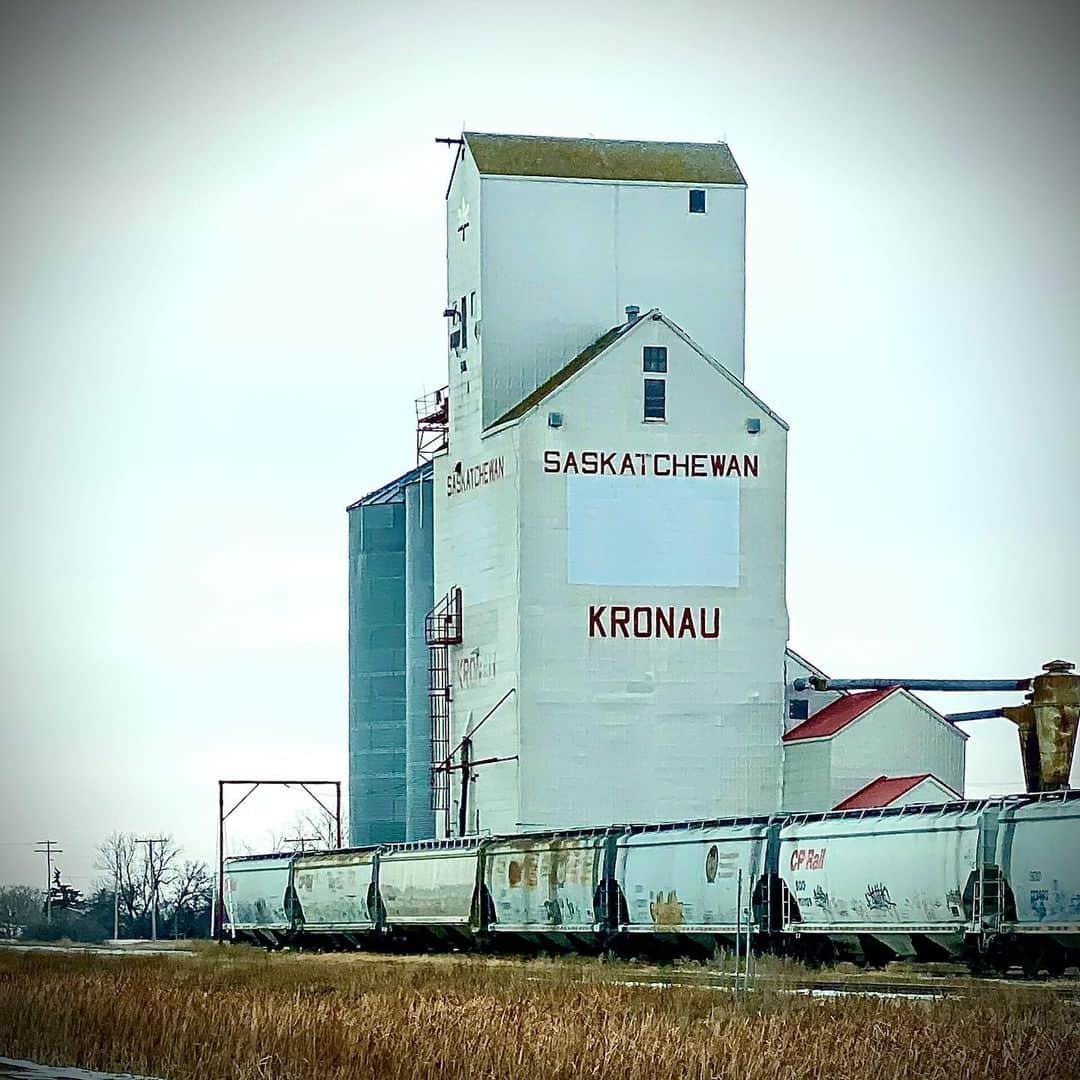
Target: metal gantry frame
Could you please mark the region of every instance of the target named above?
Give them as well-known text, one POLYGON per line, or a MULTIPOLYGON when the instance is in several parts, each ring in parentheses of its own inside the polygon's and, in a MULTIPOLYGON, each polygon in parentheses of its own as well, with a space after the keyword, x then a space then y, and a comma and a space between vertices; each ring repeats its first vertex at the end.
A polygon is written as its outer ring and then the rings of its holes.
POLYGON ((225 822, 260 786, 299 787, 335 821, 335 847, 339 850, 342 846, 341 813, 341 780, 271 780, 265 779, 245 780, 218 780, 218 873, 215 908, 215 939, 222 942, 225 917, 224 888, 224 860, 225 822), (310 788, 332 786, 335 790, 335 808, 332 812, 310 788), (225 812, 225 789, 230 786, 246 786, 250 789, 225 812))
POLYGON ((431 393, 416 399, 416 458, 418 466, 430 461, 437 455, 447 448, 449 424, 449 386, 444 386, 431 393))

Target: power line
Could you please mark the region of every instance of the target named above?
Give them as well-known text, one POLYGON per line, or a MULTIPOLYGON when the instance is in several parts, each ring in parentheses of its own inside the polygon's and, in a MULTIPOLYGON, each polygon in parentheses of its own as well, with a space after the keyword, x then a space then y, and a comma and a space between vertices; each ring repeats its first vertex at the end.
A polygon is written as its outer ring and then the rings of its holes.
POLYGON ((35 849, 35 853, 46 855, 47 865, 46 913, 47 917, 47 924, 51 926, 51 913, 52 871, 52 858, 53 854, 63 853, 63 849, 57 848, 58 841, 45 840, 37 842, 40 846, 35 849))
POLYGON ((148 856, 148 867, 150 875, 152 891, 151 906, 151 918, 152 940, 157 941, 157 918, 159 881, 153 858, 155 844, 161 845, 166 843, 166 838, 150 838, 146 839, 134 839, 135 843, 147 844, 149 849, 148 856))
POLYGON ((308 836, 301 836, 294 838, 283 838, 284 843, 300 844, 300 853, 302 854, 306 851, 305 844, 309 842, 315 843, 322 842, 322 837, 308 836))

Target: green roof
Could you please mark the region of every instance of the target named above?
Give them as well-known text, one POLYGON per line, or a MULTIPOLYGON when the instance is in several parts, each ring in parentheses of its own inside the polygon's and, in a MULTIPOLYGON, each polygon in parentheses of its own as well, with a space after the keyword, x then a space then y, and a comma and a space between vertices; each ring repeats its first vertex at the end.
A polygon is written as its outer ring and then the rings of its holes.
POLYGON ((466 132, 464 138, 482 175, 522 176, 687 183, 745 185, 745 181, 726 143, 647 142, 512 135, 466 132))

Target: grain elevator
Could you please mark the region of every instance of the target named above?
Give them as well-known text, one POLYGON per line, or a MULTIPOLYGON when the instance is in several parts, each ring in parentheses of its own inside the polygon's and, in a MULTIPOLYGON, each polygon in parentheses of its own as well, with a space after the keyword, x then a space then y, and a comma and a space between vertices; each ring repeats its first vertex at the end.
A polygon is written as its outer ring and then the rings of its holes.
MULTIPOLYGON (((785 592, 787 423, 744 382, 746 182, 727 145, 604 141, 466 133, 455 141, 446 204, 448 374, 445 388, 418 404, 417 467, 350 506, 350 838, 353 845, 426 837, 772 813, 785 805, 785 781, 810 801, 851 795, 875 778, 837 764, 829 784, 814 785, 812 768, 816 735, 799 725, 841 703, 842 694, 792 690, 794 677, 821 674, 789 648, 785 592)), ((963 739, 926 737, 911 766, 931 777, 946 769, 945 791, 963 784, 963 739)), ((896 725, 945 723, 915 698, 889 704, 896 725)), ((846 727, 866 712, 848 703, 846 727)))

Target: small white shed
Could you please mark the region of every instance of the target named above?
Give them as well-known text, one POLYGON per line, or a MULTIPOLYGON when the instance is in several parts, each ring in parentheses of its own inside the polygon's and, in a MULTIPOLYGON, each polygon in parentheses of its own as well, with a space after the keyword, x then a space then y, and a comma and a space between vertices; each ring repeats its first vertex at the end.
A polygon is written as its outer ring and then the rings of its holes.
POLYGON ((784 751, 783 810, 793 812, 811 812, 829 810, 881 778, 931 777, 953 796, 963 792, 966 735, 936 711, 900 686, 862 693, 846 694, 788 731, 783 737, 784 751))

